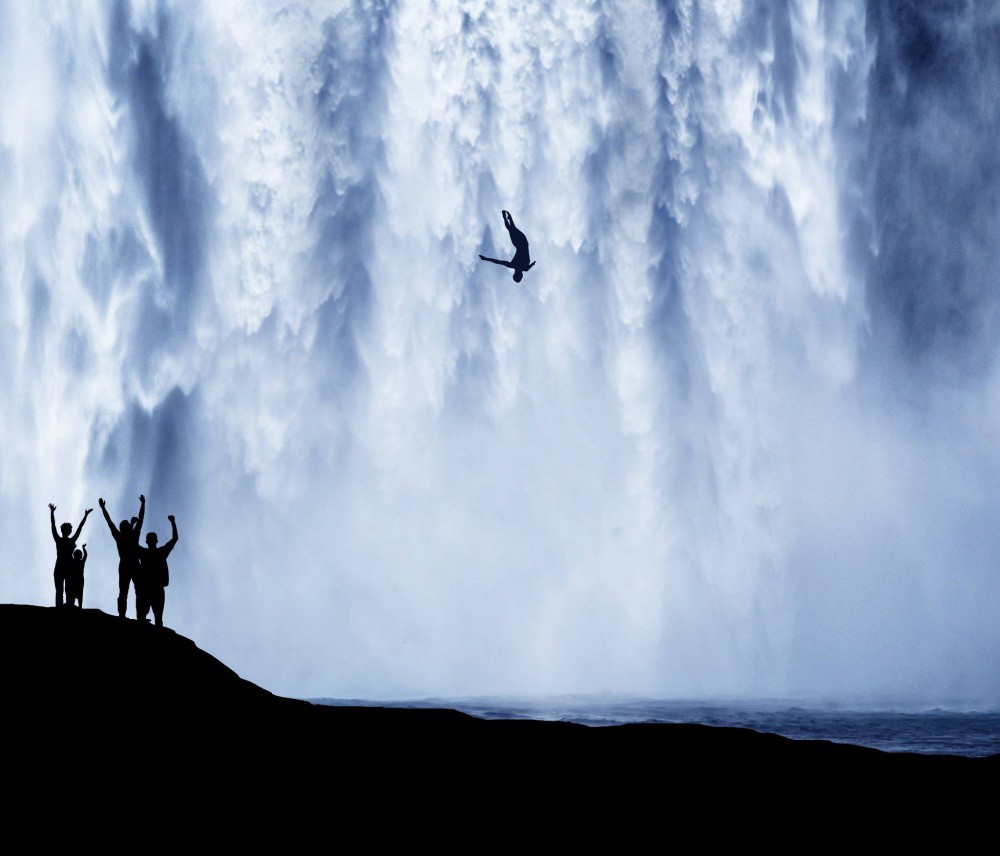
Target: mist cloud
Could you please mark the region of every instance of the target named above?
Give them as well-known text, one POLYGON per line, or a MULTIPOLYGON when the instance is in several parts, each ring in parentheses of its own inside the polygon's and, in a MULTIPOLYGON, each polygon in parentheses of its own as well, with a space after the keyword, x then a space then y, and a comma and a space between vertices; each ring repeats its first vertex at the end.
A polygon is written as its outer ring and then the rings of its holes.
MULTIPOLYGON (((0 12, 0 397, 0 535, 9 547, 0 581, 5 600, 49 601, 47 501, 71 519, 102 494, 120 517, 146 492, 152 530, 176 512, 182 537, 173 557, 166 621, 253 679, 285 694, 359 696, 611 690, 660 696, 737 694, 997 699, 1000 538, 990 520, 999 494, 1000 378, 995 365, 996 105, 983 95, 1000 70, 994 18, 974 8, 759 2, 532 6, 452 2, 427 17, 423 3, 123 4, 84 11, 54 2, 43 16, 6 5, 0 12), (511 209, 539 262, 519 286, 476 256, 506 251, 499 209, 511 209)), ((114 602, 113 549, 98 520, 89 529, 88 605, 114 602)))

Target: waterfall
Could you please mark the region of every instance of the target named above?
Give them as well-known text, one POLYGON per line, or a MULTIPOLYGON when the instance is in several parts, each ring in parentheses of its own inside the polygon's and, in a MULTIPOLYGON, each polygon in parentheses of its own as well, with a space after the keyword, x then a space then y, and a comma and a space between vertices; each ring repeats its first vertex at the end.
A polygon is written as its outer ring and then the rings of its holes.
MULTIPOLYGON (((1000 110, 988 100, 1000 72, 996 15, 961 2, 945 11, 901 2, 893 15, 864 0, 576 0, 542 4, 484 0, 324 0, 320 2, 47 2, 40 8, 0 3, 0 481, 0 599, 51 602, 49 501, 72 523, 103 495, 115 520, 135 513, 139 493, 149 496, 146 530, 165 532, 173 512, 182 537, 172 557, 165 621, 252 679, 285 694, 343 696, 617 691, 656 696, 823 695, 997 697, 1000 538, 991 513, 1000 494, 1000 382, 994 340, 1000 158, 992 151, 1000 110), (537 264, 519 284, 477 255, 511 256, 501 208, 526 232, 537 264)), ((85 605, 114 610, 115 548, 98 513, 83 533, 90 549, 85 605)))

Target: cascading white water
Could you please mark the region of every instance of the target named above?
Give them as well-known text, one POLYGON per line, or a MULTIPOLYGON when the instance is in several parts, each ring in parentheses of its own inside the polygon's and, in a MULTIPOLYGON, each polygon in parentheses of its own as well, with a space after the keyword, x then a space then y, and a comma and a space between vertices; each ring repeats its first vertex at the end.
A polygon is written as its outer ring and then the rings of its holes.
MULTIPOLYGON (((505 3, 333 1, 322 3, 48 3, 43 13, 13 2, 0 6, 0 536, 5 547, 0 598, 45 603, 52 599, 46 502, 73 521, 102 494, 116 519, 134 512, 140 491, 150 496, 148 529, 164 531, 173 511, 181 531, 167 598, 166 621, 268 688, 297 695, 379 695, 620 691, 656 695, 769 694, 996 695, 997 533, 968 534, 1000 487, 995 457, 1000 395, 989 371, 943 399, 882 403, 909 357, 874 353, 884 328, 870 319, 888 213, 872 177, 888 127, 871 115, 880 35, 860 0, 505 3), (477 256, 510 254, 499 209, 511 209, 539 263, 519 285, 477 256)), ((87 605, 114 610, 115 549, 99 516, 88 522, 87 605)))

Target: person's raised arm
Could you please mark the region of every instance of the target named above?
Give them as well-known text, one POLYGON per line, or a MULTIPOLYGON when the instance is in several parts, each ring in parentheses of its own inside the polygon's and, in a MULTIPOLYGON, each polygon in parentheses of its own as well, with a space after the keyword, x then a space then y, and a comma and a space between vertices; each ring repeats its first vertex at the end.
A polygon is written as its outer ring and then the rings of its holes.
POLYGON ((59 538, 55 520, 55 504, 49 504, 50 512, 51 530, 53 538, 57 542, 59 538))
POLYGON ((138 539, 143 525, 146 501, 144 495, 140 495, 140 509, 138 515, 138 522, 135 528, 135 535, 137 541, 138 539))
POLYGON ((90 509, 86 509, 83 517, 75 533, 72 537, 72 539, 75 543, 81 533, 89 515, 93 510, 91 507, 90 509))
POLYGON ((99 498, 99 505, 106 521, 114 537, 117 539, 119 533, 108 512, 107 512, 105 500, 103 498, 99 498))
POLYGON ((172 529, 172 535, 168 542, 163 546, 163 555, 168 555, 175 545, 178 539, 178 533, 174 515, 168 515, 168 520, 170 521, 172 529))
POLYGON ((87 544, 85 542, 82 546, 82 551, 83 555, 82 564, 85 565, 88 558, 87 544))

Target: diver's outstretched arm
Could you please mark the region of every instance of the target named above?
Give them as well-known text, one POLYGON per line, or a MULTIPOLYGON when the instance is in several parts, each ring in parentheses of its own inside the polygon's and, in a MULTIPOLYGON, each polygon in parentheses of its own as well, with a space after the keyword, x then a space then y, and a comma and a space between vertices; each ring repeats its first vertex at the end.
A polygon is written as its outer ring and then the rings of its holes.
POLYGON ((55 521, 55 505, 50 503, 49 506, 50 510, 51 528, 52 535, 54 540, 58 542, 58 538, 59 538, 55 521))
POLYGON ((536 263, 537 262, 533 261, 525 268, 525 271, 530 270, 536 263))
POLYGON ((103 498, 99 498, 99 505, 102 511, 104 517, 114 537, 117 539, 119 533, 108 512, 107 512, 105 500, 103 498))
POLYGON ((513 264, 509 261, 492 258, 480 255, 480 259, 486 261, 510 268, 513 268, 513 264))
POLYGON ((81 533, 89 515, 93 511, 92 507, 91 509, 86 509, 83 517, 75 533, 72 537, 72 539, 75 543, 81 533))

